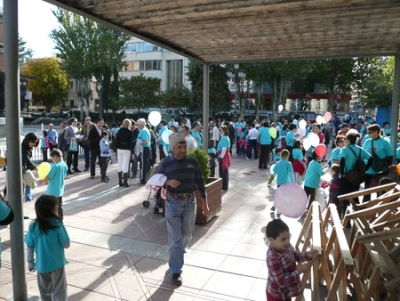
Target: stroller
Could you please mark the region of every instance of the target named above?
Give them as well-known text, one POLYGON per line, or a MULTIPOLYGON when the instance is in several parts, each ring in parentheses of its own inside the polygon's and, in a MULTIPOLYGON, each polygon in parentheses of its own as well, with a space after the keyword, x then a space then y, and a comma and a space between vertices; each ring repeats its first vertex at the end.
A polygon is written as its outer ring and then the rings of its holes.
POLYGON ((142 205, 146 208, 150 207, 150 199, 153 198, 155 199, 155 205, 153 213, 156 214, 163 212, 165 195, 162 195, 162 187, 166 179, 165 175, 157 174, 157 172, 159 167, 159 163, 155 163, 150 170, 146 175, 146 187, 149 186, 150 190, 147 200, 143 201, 142 205))

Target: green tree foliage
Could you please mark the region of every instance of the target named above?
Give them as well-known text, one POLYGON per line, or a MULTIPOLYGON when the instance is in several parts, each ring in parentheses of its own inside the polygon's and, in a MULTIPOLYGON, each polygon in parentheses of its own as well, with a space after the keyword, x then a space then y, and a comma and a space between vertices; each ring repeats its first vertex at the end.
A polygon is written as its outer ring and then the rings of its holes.
POLYGON ((118 71, 122 70, 126 63, 124 62, 126 47, 126 43, 130 38, 128 35, 105 26, 101 24, 97 24, 97 29, 93 40, 90 46, 89 57, 93 70, 93 74, 96 78, 100 96, 100 117, 103 117, 103 109, 112 109, 114 114, 116 109, 115 105, 115 100, 119 98, 118 92, 119 80, 118 71))
MULTIPOLYGON (((228 111, 230 108, 232 103, 228 86, 228 78, 226 74, 226 68, 219 65, 214 65, 210 67, 209 94, 209 109, 211 114, 221 111, 228 111)), ((203 65, 193 61, 189 63, 187 75, 192 86, 191 99, 187 106, 189 111, 198 113, 203 110, 203 65)))
POLYGON ((247 64, 243 64, 243 67, 246 73, 246 78, 254 82, 254 87, 258 94, 258 98, 257 109, 259 109, 261 105, 268 105, 262 102, 263 97, 260 96, 265 92, 261 89, 266 81, 271 87, 271 105, 275 120, 277 117, 277 109, 280 104, 285 105, 288 92, 291 90, 292 82, 301 82, 301 79, 305 79, 303 85, 305 85, 307 77, 310 80, 307 75, 311 69, 309 61, 284 61, 280 62, 259 63, 247 64))
POLYGON ((387 107, 391 106, 392 102, 393 85, 394 75, 394 57, 382 57, 375 59, 374 64, 372 64, 370 76, 363 82, 362 89, 360 90, 361 94, 361 98, 367 108, 374 108, 378 106, 387 107))
POLYGON ((28 75, 35 76, 35 78, 29 81, 29 90, 31 90, 33 95, 33 103, 36 105, 42 105, 46 107, 49 112, 53 106, 59 105, 64 102, 67 95, 69 81, 66 72, 61 68, 60 61, 54 57, 49 58, 35 59, 29 60, 25 65, 22 71, 23 74, 28 75))
POLYGON ((177 86, 171 88, 166 91, 162 92, 159 99, 160 101, 160 105, 161 105, 168 108, 172 107, 175 108, 179 108, 182 112, 184 107, 186 107, 189 102, 191 98, 191 91, 186 87, 182 85, 175 85, 177 86))
POLYGON ((18 40, 18 44, 19 62, 21 69, 27 61, 32 58, 33 54, 33 50, 31 48, 27 48, 26 45, 27 42, 22 39, 22 37, 19 37, 18 40))
POLYGON ((157 78, 150 77, 146 77, 142 74, 139 76, 133 76, 130 78, 121 78, 120 82, 120 86, 121 104, 128 107, 137 107, 140 114, 140 109, 148 107, 157 106, 159 102, 158 98, 159 98, 161 79, 157 78))
POLYGON ((127 35, 106 27, 93 21, 66 11, 61 8, 53 12, 61 27, 51 32, 50 36, 54 41, 60 57, 63 63, 63 67, 71 77, 75 79, 77 86, 77 92, 81 105, 81 109, 84 108, 86 115, 89 113, 88 104, 88 98, 91 93, 90 85, 92 77, 95 77, 100 94, 100 116, 103 116, 103 107, 115 111, 118 107, 118 72, 124 67, 125 43, 129 38, 127 35))
POLYGON ((313 70, 311 75, 314 81, 319 83, 325 86, 328 97, 328 111, 334 110, 335 106, 334 94, 337 93, 344 95, 349 95, 352 88, 361 88, 363 83, 370 75, 373 68, 371 70, 371 63, 375 60, 372 58, 344 58, 340 59, 335 59, 317 60, 313 61, 313 70))

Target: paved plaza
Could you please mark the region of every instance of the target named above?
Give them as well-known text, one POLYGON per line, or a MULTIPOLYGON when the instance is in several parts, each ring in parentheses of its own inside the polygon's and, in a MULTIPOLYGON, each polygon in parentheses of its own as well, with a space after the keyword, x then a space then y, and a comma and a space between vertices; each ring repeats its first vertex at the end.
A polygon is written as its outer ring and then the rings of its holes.
MULTIPOLYGON (((134 184, 139 180, 130 180, 131 188, 118 188, 117 179, 116 164, 110 165, 109 170, 110 182, 106 184, 100 181, 98 169, 96 179, 89 179, 89 173, 84 173, 68 176, 66 180, 66 192, 64 196, 64 221, 71 240, 71 247, 65 251, 68 262, 66 267, 69 301, 86 300, 105 301, 109 300, 154 301, 175 300, 179 301, 222 300, 265 300, 265 291, 267 272, 265 261, 267 247, 264 242, 265 225, 274 217, 271 211, 274 190, 267 187, 267 171, 258 169, 258 161, 246 161, 233 155, 230 171, 230 189, 223 195, 221 212, 206 225, 196 225, 189 252, 185 256, 185 264, 183 268, 183 284, 180 288, 173 285, 168 270, 168 260, 166 225, 165 219, 161 215, 153 213, 154 200, 149 208, 144 208, 141 203, 148 198, 149 192, 144 186, 134 184)), ((0 232, 3 251, 2 256, 3 266, 0 272, 0 300, 6 300, 12 297, 12 286, 10 240, 9 228, 3 228, 0 232)), ((38 295, 36 273, 26 272, 28 291, 30 295, 38 295)), ((283 218, 289 224, 292 234, 293 245, 301 228, 301 222, 283 218)), ((34 202, 24 203, 24 215, 34 218, 34 202)), ((34 199, 45 192, 45 186, 41 186, 33 190, 34 199)), ((4 172, 0 172, 0 189, 4 184, 4 172)), ((31 221, 25 220, 26 231, 31 221)), ((310 292, 306 290, 304 295, 307 300, 310 292)))

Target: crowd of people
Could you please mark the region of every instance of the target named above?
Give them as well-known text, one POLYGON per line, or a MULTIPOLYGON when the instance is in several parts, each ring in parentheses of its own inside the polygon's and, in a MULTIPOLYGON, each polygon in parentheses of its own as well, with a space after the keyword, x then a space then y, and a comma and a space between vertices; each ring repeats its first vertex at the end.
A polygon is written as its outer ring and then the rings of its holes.
MULTIPOLYGON (((240 117, 236 122, 221 120, 211 120, 208 125, 202 127, 200 120, 192 123, 185 117, 179 125, 173 118, 168 122, 162 119, 158 126, 154 127, 144 119, 124 119, 121 125, 115 123, 109 131, 101 118, 92 123, 90 117, 86 117, 83 126, 73 117, 68 127, 64 121, 60 125, 60 132, 55 131, 52 123, 43 134, 42 141, 33 133, 27 134, 22 144, 22 156, 24 172, 38 170, 32 160, 32 149, 40 144, 43 153, 49 149, 53 164, 49 173, 41 182, 48 185, 46 195, 40 196, 35 203, 37 218, 31 226, 25 239, 28 249, 29 270, 37 270, 39 290, 43 297, 49 294, 48 287, 57 287, 61 295, 66 295, 65 261, 64 248, 69 247, 69 237, 62 223, 63 218, 62 199, 64 192, 64 180, 67 174, 80 173, 78 162, 78 148, 82 147, 84 154, 84 171, 90 172, 90 178, 95 179, 97 163, 100 167, 101 182, 108 182, 107 165, 116 158, 118 162, 118 182, 120 187, 129 187, 128 179, 139 176, 139 185, 145 184, 148 171, 159 161, 158 172, 166 176, 164 187, 166 195, 166 220, 168 237, 169 263, 173 284, 182 285, 183 258, 192 236, 196 213, 195 191, 199 189, 204 215, 209 211, 206 199, 205 185, 198 162, 186 153, 204 146, 203 132, 207 130, 210 138, 207 145, 211 172, 213 176, 217 163, 223 191, 229 188, 229 172, 233 147, 236 143, 236 156, 249 161, 256 159, 260 170, 271 169, 266 181, 269 187, 275 177, 278 187, 287 183, 296 183, 304 188, 310 204, 316 199, 316 194, 322 183, 330 187, 329 201, 337 205, 341 214, 345 212, 346 204, 341 205, 337 200, 338 195, 358 190, 363 182, 366 189, 384 181, 392 181, 387 177, 394 153, 390 143, 390 131, 386 122, 383 128, 374 122, 369 123, 364 121, 357 130, 341 120, 333 112, 333 118, 324 124, 301 119, 289 121, 272 122, 268 120, 254 121, 248 124, 240 117), (331 155, 318 153, 316 145, 310 146, 305 141, 310 134, 317 135, 319 144, 332 149, 331 155), (58 261, 48 265, 44 260, 43 249, 44 244, 53 246, 58 261), (329 168, 332 180, 322 182, 321 177, 329 168), (167 130, 171 131, 167 142, 163 134, 167 130), (55 236, 63 238, 55 243, 55 236)), ((270 242, 268 267, 271 273, 268 279, 267 296, 271 300, 285 296, 276 286, 277 252, 290 252, 297 256, 297 261, 309 261, 315 259, 315 251, 297 254, 289 244, 289 230, 285 224, 273 221, 267 228, 267 236, 270 242)), ((298 288, 287 291, 287 296, 296 295, 298 288)), ((395 157, 400 160, 400 147, 395 157)), ((42 160, 47 161, 45 153, 42 160)))

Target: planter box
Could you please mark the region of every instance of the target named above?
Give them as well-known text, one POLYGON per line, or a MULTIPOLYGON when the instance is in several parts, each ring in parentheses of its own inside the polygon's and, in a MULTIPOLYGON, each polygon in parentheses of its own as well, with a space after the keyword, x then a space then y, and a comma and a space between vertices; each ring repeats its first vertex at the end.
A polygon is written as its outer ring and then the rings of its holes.
POLYGON ((201 224, 205 224, 209 221, 221 210, 222 192, 222 178, 209 178, 207 183, 205 187, 206 188, 208 207, 209 205, 209 215, 202 214, 203 209, 202 208, 202 203, 200 195, 196 190, 197 210, 196 219, 196 223, 201 224))

